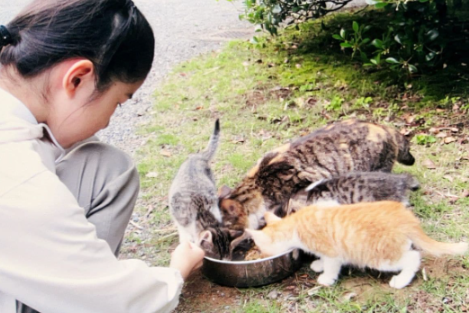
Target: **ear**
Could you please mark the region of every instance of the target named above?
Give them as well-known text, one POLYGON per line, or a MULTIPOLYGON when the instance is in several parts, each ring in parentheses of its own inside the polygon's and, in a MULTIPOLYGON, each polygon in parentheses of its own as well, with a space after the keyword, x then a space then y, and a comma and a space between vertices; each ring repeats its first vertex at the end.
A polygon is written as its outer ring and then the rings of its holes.
POLYGON ((242 230, 237 230, 232 229, 228 230, 228 231, 231 239, 232 238, 237 238, 243 235, 244 233, 244 231, 242 230))
POLYGON ((274 214, 275 213, 269 212, 265 212, 264 215, 265 220, 267 224, 270 224, 277 221, 281 220, 282 219, 274 214))
POLYGON ((203 230, 199 235, 199 241, 202 246, 202 244, 203 242, 212 243, 213 238, 212 237, 212 233, 208 230, 203 230))
POLYGON ((233 190, 229 187, 225 185, 224 185, 220 187, 219 186, 218 193, 218 197, 220 198, 224 198, 228 196, 231 192, 233 190))
POLYGON ((95 82, 94 67, 93 63, 89 60, 85 59, 79 59, 81 60, 76 60, 71 63, 65 73, 62 80, 62 85, 66 92, 69 97, 74 97, 79 89, 83 89, 84 85, 85 86, 91 89, 89 90, 94 90, 95 86, 95 82))
POLYGON ((235 238, 230 244, 230 252, 233 252, 239 245, 240 247, 240 249, 244 250, 244 252, 248 251, 253 245, 253 240, 252 240, 250 235, 245 232, 242 232, 242 234, 235 238))

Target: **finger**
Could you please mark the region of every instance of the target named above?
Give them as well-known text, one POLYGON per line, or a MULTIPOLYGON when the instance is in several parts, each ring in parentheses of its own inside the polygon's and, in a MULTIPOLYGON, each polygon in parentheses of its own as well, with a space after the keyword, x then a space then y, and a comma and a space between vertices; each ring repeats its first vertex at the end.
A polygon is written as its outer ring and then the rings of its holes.
POLYGON ((189 247, 194 250, 199 249, 201 248, 199 247, 193 243, 191 242, 189 242, 189 247))
POLYGON ((203 260, 202 260, 194 266, 194 269, 198 269, 202 267, 203 263, 203 260))

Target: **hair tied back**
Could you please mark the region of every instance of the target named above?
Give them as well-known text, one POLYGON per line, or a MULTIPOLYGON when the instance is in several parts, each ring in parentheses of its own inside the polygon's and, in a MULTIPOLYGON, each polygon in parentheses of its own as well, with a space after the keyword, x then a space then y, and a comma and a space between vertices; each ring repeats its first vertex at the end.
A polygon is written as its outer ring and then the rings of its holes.
POLYGON ((3 25, 0 25, 0 47, 6 46, 12 43, 13 43, 12 37, 10 33, 7 28, 3 25))

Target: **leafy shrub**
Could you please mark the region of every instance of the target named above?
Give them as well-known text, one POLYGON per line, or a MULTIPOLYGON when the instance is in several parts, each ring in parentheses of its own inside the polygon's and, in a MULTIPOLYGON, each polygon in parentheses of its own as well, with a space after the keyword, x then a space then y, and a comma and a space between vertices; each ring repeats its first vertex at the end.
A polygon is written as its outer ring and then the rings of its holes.
MULTIPOLYGON (((335 40, 339 41, 342 50, 351 52, 352 59, 362 62, 364 66, 378 69, 387 68, 408 79, 418 73, 428 73, 434 69, 443 67, 445 62, 450 56, 445 54, 448 43, 448 37, 443 35, 447 21, 445 0, 367 0, 375 9, 377 20, 385 14, 387 22, 368 25, 354 21, 350 26, 344 25, 338 33, 331 34, 335 40)), ((299 23, 306 20, 323 16, 328 13, 341 8, 352 0, 245 0, 246 10, 242 17, 253 23, 258 24, 272 35, 276 35, 281 23, 299 23)))
POLYGON ((305 21, 314 18, 318 18, 325 15, 330 12, 336 11, 343 7, 352 0, 245 0, 245 13, 241 17, 249 21, 254 24, 258 24, 272 35, 277 35, 277 29, 283 21, 289 20, 288 23, 305 21))
POLYGON ((359 56, 364 65, 380 68, 389 67, 393 70, 398 71, 402 70, 409 75, 419 72, 426 72, 441 65, 444 58, 444 54, 448 39, 441 35, 446 15, 444 0, 425 0, 413 1, 379 0, 374 2, 376 7, 384 9, 391 18, 389 24, 375 31, 382 34, 379 38, 371 38, 365 35, 370 26, 359 25, 355 20, 352 25, 352 31, 349 35, 343 28, 339 34, 334 34, 333 38, 340 41, 342 49, 352 49, 352 59, 360 51, 359 56))

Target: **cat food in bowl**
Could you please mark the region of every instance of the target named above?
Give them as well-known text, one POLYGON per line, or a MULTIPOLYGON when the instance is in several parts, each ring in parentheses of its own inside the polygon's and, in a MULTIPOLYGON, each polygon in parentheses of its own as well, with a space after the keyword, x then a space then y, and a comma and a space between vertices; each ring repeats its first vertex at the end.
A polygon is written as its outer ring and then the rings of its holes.
POLYGON ((204 258, 202 270, 203 274, 210 280, 221 285, 235 287, 252 287, 265 285, 276 282, 289 276, 298 270, 301 266, 301 255, 298 250, 291 250, 287 252, 279 255, 260 259, 245 261, 228 261, 215 259, 208 257, 204 258))

